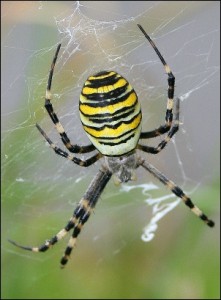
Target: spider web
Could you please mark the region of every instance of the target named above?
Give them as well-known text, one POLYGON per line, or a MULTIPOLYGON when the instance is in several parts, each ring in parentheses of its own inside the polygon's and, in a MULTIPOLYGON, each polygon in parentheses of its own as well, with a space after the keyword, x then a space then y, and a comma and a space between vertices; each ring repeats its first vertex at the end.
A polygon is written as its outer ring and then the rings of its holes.
MULTIPOLYGON (((164 123, 167 95, 167 77, 161 63, 153 50, 137 27, 138 22, 151 35, 176 77, 176 85, 175 96, 181 98, 181 127, 178 134, 161 154, 156 156, 142 155, 185 190, 192 197, 202 184, 210 183, 218 172, 217 162, 218 158, 219 82, 219 25, 215 17, 218 5, 214 2, 171 2, 145 1, 128 2, 123 1, 93 2, 49 2, 39 1, 19 6, 17 13, 26 20, 26 24, 17 19, 13 22, 10 18, 12 8, 10 2, 5 6, 3 18, 10 26, 5 28, 2 45, 3 56, 2 115, 2 140, 3 208, 7 209, 3 221, 7 236, 13 237, 17 232, 26 230, 24 243, 40 242, 45 238, 40 236, 33 238, 32 233, 44 232, 44 236, 50 237, 64 226, 93 176, 99 168, 100 162, 86 170, 55 156, 34 127, 37 121, 55 143, 64 148, 43 106, 49 67, 57 45, 61 41, 62 46, 56 67, 52 87, 54 107, 72 142, 83 145, 89 143, 81 125, 78 113, 78 100, 82 85, 89 75, 102 70, 114 70, 125 76, 134 88, 141 102, 143 114, 143 131, 151 130, 164 123), (50 222, 54 216, 59 221, 51 227, 50 222)), ((97 241, 109 234, 114 222, 115 231, 122 237, 122 243, 112 248, 112 254, 117 254, 127 243, 129 238, 124 238, 120 232, 122 224, 126 222, 136 228, 136 234, 130 239, 141 236, 143 241, 151 241, 165 216, 181 202, 163 186, 142 170, 137 170, 138 181, 117 187, 111 182, 101 197, 96 208, 96 216, 92 216, 84 231, 93 230, 93 242, 97 241)), ((160 139, 148 140, 148 145, 157 145, 160 139)), ((189 212, 183 207, 182 213, 177 218, 189 212)), ((33 259, 40 259, 33 256, 27 256, 33 259)))

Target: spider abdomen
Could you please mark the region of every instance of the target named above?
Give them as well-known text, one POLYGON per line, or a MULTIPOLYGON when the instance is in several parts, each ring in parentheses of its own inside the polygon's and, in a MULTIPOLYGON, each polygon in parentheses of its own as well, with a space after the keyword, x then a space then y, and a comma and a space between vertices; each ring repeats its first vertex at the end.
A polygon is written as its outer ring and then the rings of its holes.
POLYGON ((125 154, 135 149, 139 139, 141 130, 141 121, 142 117, 141 112, 141 108, 135 91, 126 79, 119 74, 113 71, 103 71, 89 77, 84 84, 80 97, 79 109, 80 111, 80 116, 83 127, 92 143, 103 155, 112 156, 116 156, 125 154))

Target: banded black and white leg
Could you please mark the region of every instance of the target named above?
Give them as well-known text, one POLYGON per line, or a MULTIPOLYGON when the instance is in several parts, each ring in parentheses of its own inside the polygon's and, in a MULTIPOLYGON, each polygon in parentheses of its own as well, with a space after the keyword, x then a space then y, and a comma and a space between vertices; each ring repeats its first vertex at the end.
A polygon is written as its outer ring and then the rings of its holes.
POLYGON ((63 266, 67 263, 71 253, 76 243, 77 238, 81 231, 83 226, 87 221, 96 204, 98 199, 106 185, 109 181, 112 175, 112 174, 108 169, 104 168, 101 170, 99 172, 93 180, 90 185, 83 198, 83 200, 85 204, 82 208, 79 215, 77 224, 75 224, 71 238, 69 240, 68 245, 61 260, 61 266, 63 266))
POLYGON ((173 121, 173 125, 169 131, 166 136, 156 147, 152 147, 144 145, 138 144, 136 148, 145 152, 153 154, 157 154, 162 150, 164 149, 167 144, 176 133, 179 129, 179 119, 180 103, 180 99, 178 98, 176 99, 175 110, 175 116, 173 121))
POLYGON ((140 160, 139 164, 145 169, 149 172, 160 181, 167 187, 177 196, 182 199, 185 205, 189 207, 193 213, 206 223, 209 227, 213 227, 215 225, 213 221, 209 219, 208 218, 196 205, 194 205, 190 198, 183 192, 181 188, 177 186, 174 182, 170 180, 163 174, 157 169, 152 165, 147 162, 143 159, 140 158, 140 160))
POLYGON ((141 25, 137 24, 139 28, 151 45, 152 46, 163 65, 166 72, 168 76, 168 96, 166 113, 165 120, 165 125, 162 125, 158 128, 154 130, 146 132, 142 132, 140 138, 143 139, 147 139, 156 137, 160 135, 164 134, 170 130, 172 124, 173 118, 173 103, 175 84, 175 78, 170 68, 164 59, 162 55, 150 37, 145 31, 141 25))
POLYGON ((9 240, 12 244, 16 246, 25 250, 36 252, 44 252, 46 251, 63 238, 64 238, 69 231, 73 228, 73 233, 68 243, 68 245, 61 259, 61 266, 63 267, 67 263, 71 253, 76 243, 77 238, 80 233, 83 226, 87 221, 99 198, 102 192, 109 181, 112 175, 110 171, 104 167, 102 167, 92 181, 87 190, 74 211, 73 215, 65 227, 61 230, 54 236, 48 240, 42 245, 38 247, 32 247, 24 246, 20 245, 13 241, 9 240))
POLYGON ((99 152, 93 156, 85 160, 82 160, 78 158, 73 155, 68 153, 55 145, 47 135, 41 127, 37 124, 36 125, 36 126, 39 131, 43 136, 49 144, 52 149, 53 149, 55 153, 69 160, 74 162, 74 163, 83 167, 87 167, 93 164, 103 156, 103 155, 99 152))
POLYGON ((57 48, 52 62, 50 71, 46 90, 45 103, 45 107, 53 123, 54 123, 58 133, 60 134, 62 142, 63 142, 65 146, 70 152, 75 153, 87 153, 95 150, 96 149, 94 145, 90 144, 85 146, 80 146, 76 144, 73 145, 67 135, 55 112, 54 111, 53 106, 51 102, 52 98, 51 89, 54 70, 58 55, 61 45, 60 43, 57 48))

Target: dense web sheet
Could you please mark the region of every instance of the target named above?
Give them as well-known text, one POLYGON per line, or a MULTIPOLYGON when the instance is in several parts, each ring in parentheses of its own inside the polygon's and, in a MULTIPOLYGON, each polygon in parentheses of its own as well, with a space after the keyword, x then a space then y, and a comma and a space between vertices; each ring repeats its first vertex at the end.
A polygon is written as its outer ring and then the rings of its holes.
MULTIPOLYGON (((24 218, 30 219, 34 216, 38 218, 44 214, 61 212, 61 219, 56 228, 50 229, 50 220, 45 216, 41 229, 46 228, 45 234, 53 235, 62 227, 71 215, 71 210, 81 198, 92 177, 100 166, 100 162, 88 170, 82 169, 54 155, 37 131, 34 125, 37 121, 55 143, 63 147, 51 121, 43 108, 45 91, 49 67, 57 45, 61 41, 62 46, 56 67, 52 87, 54 108, 73 143, 86 145, 88 141, 81 127, 78 114, 78 97, 83 83, 89 75, 102 70, 115 70, 127 78, 136 91, 141 102, 143 114, 143 127, 145 131, 153 129, 164 123, 167 95, 167 77, 160 61, 136 25, 140 23, 154 40, 176 77, 176 86, 175 97, 181 98, 181 130, 162 154, 156 156, 144 155, 152 163, 191 195, 207 180, 211 179, 213 175, 203 175, 208 166, 209 147, 215 144, 216 128, 210 138, 210 146, 202 148, 208 137, 199 131, 204 125, 203 118, 209 115, 207 136, 211 129, 210 119, 216 109, 214 104, 208 103, 211 111, 207 112, 207 101, 217 101, 217 79, 219 72, 217 53, 219 29, 216 22, 203 23, 207 12, 202 5, 198 7, 197 2, 169 3, 170 8, 166 12, 163 2, 137 2, 136 9, 133 2, 101 2, 100 8, 96 2, 74 2, 63 13, 53 12, 54 24, 59 38, 51 38, 48 34, 44 44, 20 45, 15 38, 18 31, 18 25, 12 26, 3 40, 3 50, 9 52, 12 67, 16 52, 21 58, 21 64, 17 64, 7 78, 4 86, 2 108, 2 128, 3 157, 2 165, 4 184, 4 199, 12 203, 18 201, 19 206, 15 207, 14 216, 20 216, 16 230, 22 230, 24 218), (200 113, 202 117, 196 125, 196 115, 199 111, 199 106, 203 109, 200 113), (202 13, 195 13, 198 8, 202 13), (192 127, 194 132, 190 137, 192 127), (21 191, 25 188, 25 194, 21 191)), ((95 213, 100 208, 104 215, 109 209, 123 214, 126 206, 131 205, 135 211, 131 222, 136 226, 136 210, 139 205, 145 208, 146 214, 142 220, 144 229, 140 228, 142 241, 150 241, 154 236, 162 218, 177 206, 180 201, 147 173, 138 170, 138 180, 116 188, 112 183, 102 196, 95 213), (129 204, 125 198, 132 190, 136 190, 136 200, 129 204), (152 192, 161 189, 160 196, 152 192), (115 208, 109 207, 110 201, 114 202, 115 208)), ((37 7, 32 7, 33 18, 38 13, 43 15, 50 7, 40 0, 37 7)), ((148 145, 155 145, 159 140, 148 140, 148 145)), ((25 237, 25 244, 34 242, 29 234, 29 240, 25 237)), ((12 218, 6 228, 14 227, 12 218)), ((31 230, 38 231, 37 225, 32 225, 31 230)), ((189 211, 183 206, 183 215, 189 211)), ((96 216, 90 220, 90 224, 95 221, 96 216)), ((207 2, 208 10, 213 8, 207 2)), ((41 38, 41 31, 38 35, 38 42, 41 38)), ((13 231, 8 229, 11 237, 13 231)))

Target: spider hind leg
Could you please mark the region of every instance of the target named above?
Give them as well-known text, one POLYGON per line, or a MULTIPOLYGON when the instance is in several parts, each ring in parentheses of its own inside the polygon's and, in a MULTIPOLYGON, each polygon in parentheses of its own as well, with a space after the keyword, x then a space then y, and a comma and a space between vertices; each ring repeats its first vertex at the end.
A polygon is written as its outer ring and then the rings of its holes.
POLYGON ((92 181, 83 197, 83 198, 80 203, 82 202, 83 203, 82 208, 79 212, 78 216, 78 220, 75 225, 73 231, 72 235, 65 250, 64 254, 61 259, 60 264, 61 262, 61 267, 64 267, 68 261, 71 253, 76 243, 78 235, 79 235, 84 224, 86 223, 90 216, 91 212, 95 206, 102 192, 109 181, 112 175, 112 173, 106 168, 102 168, 97 174, 92 181))

